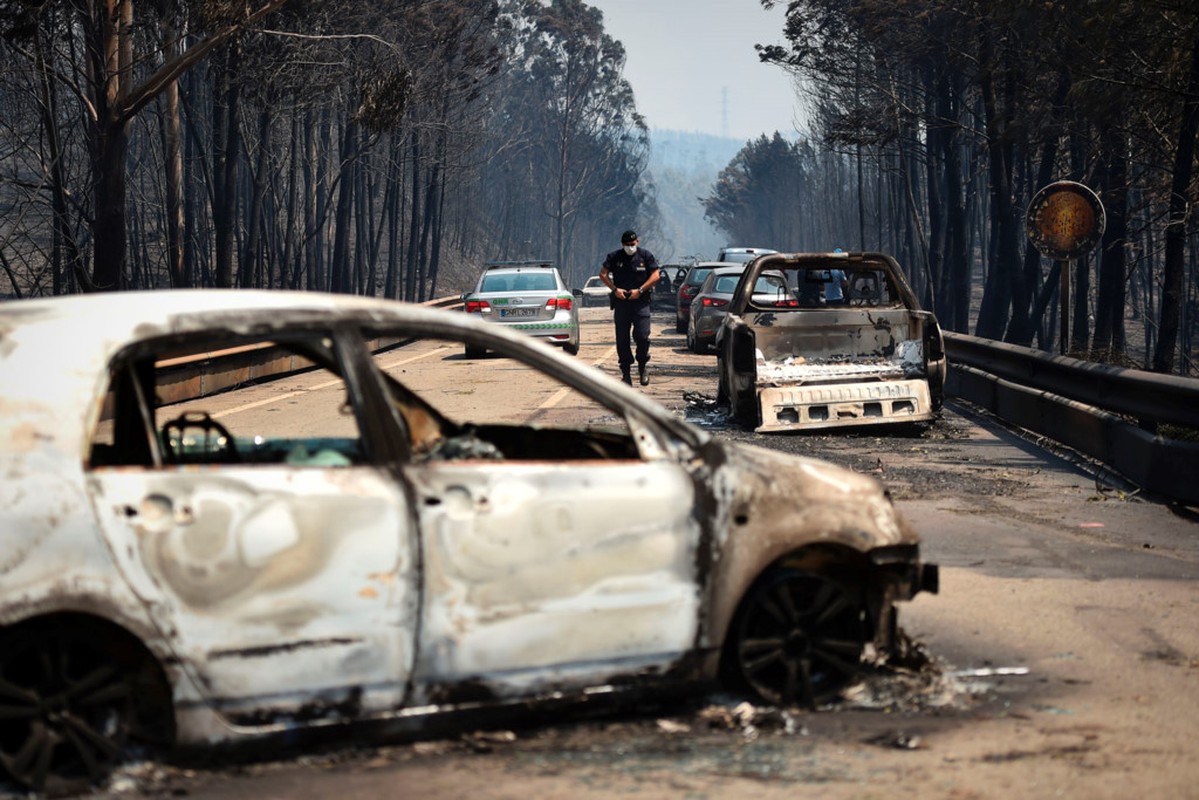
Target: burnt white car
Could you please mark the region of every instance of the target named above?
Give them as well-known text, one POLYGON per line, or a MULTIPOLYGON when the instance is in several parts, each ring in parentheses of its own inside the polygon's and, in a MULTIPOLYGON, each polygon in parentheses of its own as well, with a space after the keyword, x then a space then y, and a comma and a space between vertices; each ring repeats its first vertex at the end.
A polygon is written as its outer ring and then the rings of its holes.
POLYGON ((941 329, 933 312, 923 309, 895 259, 884 252, 766 254, 747 266, 727 306, 717 341, 719 404, 727 406, 741 423, 761 433, 892 424, 927 423, 940 415, 948 366, 941 329), (782 306, 756 293, 757 280, 766 273, 783 274, 797 301, 782 306))
POLYGON ((822 462, 718 441, 618 381, 511 330, 452 311, 368 298, 255 290, 177 290, 11 301, 0 305, 0 530, 0 770, 11 780, 52 794, 103 780, 129 747, 180 748, 304 741, 305 735, 351 724, 393 735, 450 719, 473 721, 489 709, 517 709, 724 682, 769 702, 813 706, 850 679, 862 659, 885 656, 899 639, 894 603, 936 588, 937 567, 921 562, 917 537, 876 480, 822 462), (502 356, 482 362, 463 359, 462 348, 485 348, 502 356), (522 409, 511 396, 528 388, 534 405, 522 409))

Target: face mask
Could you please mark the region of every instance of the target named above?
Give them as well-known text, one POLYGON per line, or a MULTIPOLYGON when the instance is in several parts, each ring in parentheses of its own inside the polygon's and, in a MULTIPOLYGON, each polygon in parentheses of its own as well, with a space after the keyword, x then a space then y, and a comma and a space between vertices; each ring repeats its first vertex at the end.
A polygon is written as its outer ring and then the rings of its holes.
POLYGON ((634 255, 636 251, 636 246, 630 245, 626 245, 622 248, 626 254, 630 256, 634 255))

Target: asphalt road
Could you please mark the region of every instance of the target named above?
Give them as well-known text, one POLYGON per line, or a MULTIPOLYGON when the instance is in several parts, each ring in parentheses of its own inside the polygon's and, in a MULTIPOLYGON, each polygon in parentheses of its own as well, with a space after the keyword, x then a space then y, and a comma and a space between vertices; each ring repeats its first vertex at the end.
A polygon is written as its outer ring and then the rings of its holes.
MULTIPOLYGON (((411 797, 432 798, 820 797, 828 798, 1199 797, 1199 514, 1140 495, 1104 471, 952 403, 940 421, 924 429, 762 437, 731 426, 709 407, 715 392, 714 357, 689 354, 669 315, 656 318, 652 383, 644 390, 664 405, 723 436, 820 456, 878 476, 923 535, 925 559, 942 564, 942 591, 903 606, 900 620, 926 662, 869 677, 836 706, 811 714, 741 706, 736 698, 715 696, 600 719, 568 720, 385 747, 367 741, 251 765, 189 768, 134 764, 98 796, 226 798, 411 797)), ((615 357, 607 310, 589 308, 581 359, 615 375, 615 357)))

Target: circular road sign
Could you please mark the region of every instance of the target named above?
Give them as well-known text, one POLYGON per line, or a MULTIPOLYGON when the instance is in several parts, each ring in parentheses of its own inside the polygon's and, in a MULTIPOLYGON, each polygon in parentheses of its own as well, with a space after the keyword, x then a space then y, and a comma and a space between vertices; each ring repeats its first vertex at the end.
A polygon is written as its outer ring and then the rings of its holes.
POLYGON ((1056 260, 1070 260, 1086 254, 1098 244, 1105 228, 1105 211, 1097 194, 1083 184, 1071 181, 1058 181, 1040 189, 1030 203, 1026 216, 1026 228, 1029 239, 1042 254, 1056 260))

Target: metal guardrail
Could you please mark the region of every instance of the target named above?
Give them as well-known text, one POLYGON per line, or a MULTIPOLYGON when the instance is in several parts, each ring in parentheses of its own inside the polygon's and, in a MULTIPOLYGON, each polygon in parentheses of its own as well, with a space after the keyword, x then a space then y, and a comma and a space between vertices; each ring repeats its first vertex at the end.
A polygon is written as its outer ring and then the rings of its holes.
POLYGON ((1051 438, 1101 462, 1146 490, 1189 505, 1199 505, 1199 443, 1171 439, 1155 434, 1159 425, 1170 424, 1199 429, 1199 380, 1097 364, 958 333, 945 332, 950 368, 946 391, 987 409, 1003 420, 1051 438))

